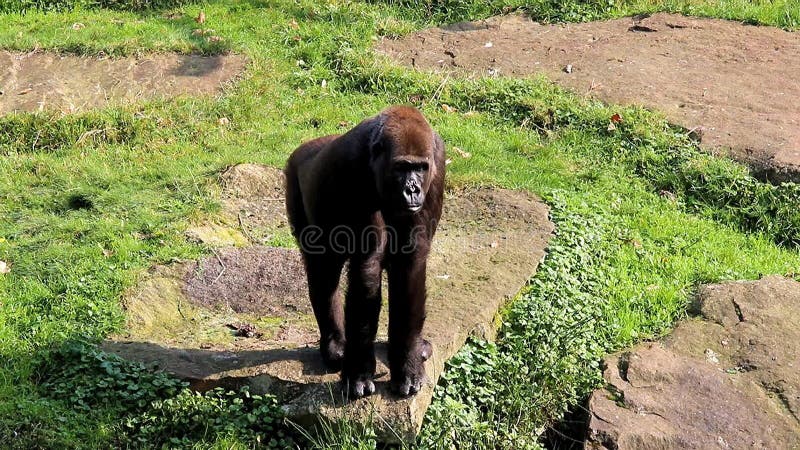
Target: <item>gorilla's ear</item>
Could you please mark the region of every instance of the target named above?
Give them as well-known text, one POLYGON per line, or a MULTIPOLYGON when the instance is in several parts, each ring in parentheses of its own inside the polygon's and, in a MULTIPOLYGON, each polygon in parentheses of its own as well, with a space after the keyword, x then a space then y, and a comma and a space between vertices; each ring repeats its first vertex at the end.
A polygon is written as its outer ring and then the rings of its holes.
POLYGON ((442 157, 444 160, 445 152, 445 145, 443 140, 441 136, 435 131, 433 132, 434 142, 434 156, 438 158, 438 157, 442 157))
POLYGON ((369 134, 368 147, 370 152, 370 156, 374 158, 383 152, 384 147, 383 132, 386 118, 385 118, 384 114, 380 114, 369 121, 369 128, 370 126, 369 134))
MULTIPOLYGON (((433 166, 435 169, 435 171, 444 170, 446 158, 445 148, 445 144, 441 136, 435 131, 433 132, 434 138, 434 154, 433 156, 435 164, 433 166)), ((432 172, 434 176, 435 176, 435 172, 432 172)))

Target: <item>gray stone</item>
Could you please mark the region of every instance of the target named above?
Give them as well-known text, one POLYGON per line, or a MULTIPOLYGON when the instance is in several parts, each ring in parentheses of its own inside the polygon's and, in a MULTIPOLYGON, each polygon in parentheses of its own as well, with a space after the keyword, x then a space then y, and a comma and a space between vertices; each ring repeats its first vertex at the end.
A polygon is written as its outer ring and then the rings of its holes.
POLYGON ((118 58, 64 55, 47 52, 20 53, 0 51, 0 65, 3 69, 0 73, 0 115, 7 113, 52 110, 65 113, 71 113, 112 104, 127 103, 157 97, 170 97, 186 94, 212 94, 220 91, 224 84, 242 72, 248 60, 241 55, 202 56, 198 55, 160 54, 139 57, 118 58))
POLYGON ((605 388, 595 391, 590 399, 589 448, 629 449, 716 448, 800 448, 800 422, 797 409, 800 405, 800 375, 796 372, 800 359, 800 329, 796 326, 800 313, 800 283, 776 275, 752 282, 730 282, 706 286, 701 289, 694 307, 701 316, 680 323, 671 335, 661 342, 642 344, 606 359, 605 388))

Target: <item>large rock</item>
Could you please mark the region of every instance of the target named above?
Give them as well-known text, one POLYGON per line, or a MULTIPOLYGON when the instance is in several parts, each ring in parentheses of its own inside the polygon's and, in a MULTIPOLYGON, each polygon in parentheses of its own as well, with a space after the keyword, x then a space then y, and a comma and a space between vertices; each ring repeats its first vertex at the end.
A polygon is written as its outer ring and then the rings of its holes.
MULTIPOLYGON (((470 333, 492 336, 497 310, 526 284, 544 255, 544 248, 553 230, 546 206, 530 194, 500 189, 448 189, 443 218, 435 238, 428 271, 428 314, 424 332, 435 348, 426 368, 431 381, 413 398, 400 400, 387 393, 388 371, 386 364, 386 307, 382 313, 378 339, 378 394, 355 402, 343 402, 337 374, 325 373, 317 349, 318 334, 308 300, 305 278, 298 250, 257 245, 243 248, 220 248, 203 260, 152 269, 125 300, 128 317, 127 333, 105 344, 106 349, 127 358, 154 364, 191 382, 197 388, 250 386, 253 390, 274 392, 282 398, 287 415, 297 423, 311 425, 322 415, 334 420, 341 417, 374 422, 383 441, 412 440, 419 428, 446 360, 461 347, 470 333), (257 337, 235 337, 248 331, 262 334, 257 337)), ((248 236, 268 236, 276 230, 286 230, 282 209, 279 171, 249 164, 231 169, 223 177, 223 211, 248 222, 223 218, 225 223, 238 223, 248 236), (232 186, 241 186, 241 195, 237 196, 232 186)))
POLYGON ((752 166, 759 175, 772 181, 800 180, 800 84, 797 79, 800 68, 800 34, 769 27, 758 27, 730 21, 694 18, 671 14, 655 14, 638 20, 632 18, 577 24, 541 25, 519 15, 498 17, 482 21, 426 30, 397 40, 384 39, 378 49, 403 63, 417 68, 468 73, 480 76, 545 74, 554 81, 580 94, 619 104, 635 104, 663 111, 671 121, 693 131, 704 147, 716 153, 727 154, 752 166))
POLYGON ((756 282, 732 282, 706 286, 701 289, 695 306, 701 317, 682 322, 664 342, 643 344, 607 359, 604 375, 607 385, 593 394, 590 400, 589 448, 628 449, 715 448, 800 448, 800 338, 797 321, 800 316, 800 282, 772 275, 756 282))

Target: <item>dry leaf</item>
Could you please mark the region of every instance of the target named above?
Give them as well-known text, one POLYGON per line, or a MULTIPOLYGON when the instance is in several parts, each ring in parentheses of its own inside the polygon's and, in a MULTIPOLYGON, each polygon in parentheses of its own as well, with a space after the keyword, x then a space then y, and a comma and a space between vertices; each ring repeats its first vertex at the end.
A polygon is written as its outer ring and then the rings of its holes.
POLYGON ((203 24, 206 20, 206 16, 204 12, 205 11, 200 11, 198 15, 195 19, 196 22, 200 24, 203 24))
POLYGON ((615 114, 611 116, 610 120, 613 122, 618 123, 622 122, 622 118, 621 118, 620 114, 616 113, 615 114))
POLYGON ((608 131, 612 131, 616 130, 616 127, 613 122, 610 122, 607 128, 608 131))
POLYGON ((499 246, 498 242, 492 242, 490 245, 491 248, 497 248, 499 246))
POLYGON ((478 112, 474 110, 471 110, 462 114, 465 117, 471 117, 479 115, 479 112, 478 112))
POLYGON ((106 249, 104 249, 103 248, 102 253, 104 256, 104 257, 108 258, 112 256, 113 256, 114 252, 110 250, 106 249))
POLYGON ((691 129, 688 133, 688 137, 696 142, 701 142, 704 134, 705 128, 701 126, 691 129))
POLYGON ((446 159, 445 163, 446 165, 450 165, 452 162, 452 160, 448 158, 449 159, 446 159))
POLYGON ((642 248, 642 244, 639 240, 635 239, 630 239, 628 242, 630 245, 637 249, 642 248))
POLYGON ((676 194, 666 190, 661 190, 660 189, 659 194, 662 198, 665 198, 671 201, 675 201, 678 199, 677 198, 676 194))
POLYGON ((338 124, 339 127, 341 128, 345 128, 349 126, 350 124, 350 122, 348 121, 340 121, 338 124))
POLYGON ((485 48, 489 48, 493 47, 493 43, 491 42, 486 42, 484 46, 485 48))
POLYGON ((18 91, 18 95, 24 95, 29 93, 32 92, 32 88, 26 88, 19 92, 18 91))
POLYGON ((453 113, 457 111, 456 108, 450 106, 446 104, 442 104, 442 109, 447 113, 453 113))
POLYGON ((299 25, 295 19, 292 19, 289 23, 290 28, 294 30, 295 30, 299 29, 299 25))
POLYGON ((200 29, 194 29, 192 32, 192 34, 196 36, 200 36, 204 34, 204 30, 200 29))
POLYGON ((82 29, 86 27, 85 26, 83 23, 75 23, 72 25, 72 29, 77 31, 82 29))
POLYGON ((218 36, 211 36, 207 37, 207 39, 208 42, 220 42, 224 39, 222 37, 218 36))
POLYGON ((327 80, 323 79, 321 82, 321 86, 322 88, 326 88, 327 86, 327 80))
POLYGON ((230 120, 229 119, 225 117, 222 117, 218 119, 218 124, 223 126, 227 126, 230 122, 230 120))
POLYGON ((257 330, 255 326, 249 323, 242 322, 240 323, 235 323, 227 324, 226 326, 234 331, 234 335, 238 337, 255 338, 261 337, 263 334, 257 330))
POLYGON ((9 264, 4 261, 0 260, 0 274, 6 274, 10 272, 10 264, 9 264))
POLYGON ((471 157, 471 153, 465 151, 458 147, 453 146, 452 149, 454 151, 460 156, 464 158, 469 158, 471 157))
POLYGON ((573 66, 570 64, 569 64, 564 67, 564 72, 569 74, 572 73, 573 69, 573 66))

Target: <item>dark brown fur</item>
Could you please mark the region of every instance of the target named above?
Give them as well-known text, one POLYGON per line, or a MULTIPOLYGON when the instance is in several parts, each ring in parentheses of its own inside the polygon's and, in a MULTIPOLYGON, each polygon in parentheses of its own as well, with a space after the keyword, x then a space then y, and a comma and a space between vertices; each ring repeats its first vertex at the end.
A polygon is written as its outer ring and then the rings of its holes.
POLYGON ((374 345, 381 302, 381 271, 387 269, 389 304, 389 362, 393 389, 400 395, 414 395, 425 380, 424 362, 431 354, 431 345, 421 337, 425 317, 426 283, 426 264, 431 242, 441 215, 445 169, 444 144, 419 111, 412 107, 394 106, 364 121, 345 134, 322 137, 303 144, 293 152, 286 166, 287 195, 286 200, 288 216, 304 257, 311 301, 321 334, 320 348, 324 361, 333 368, 342 365, 342 378, 351 395, 360 396, 374 393, 375 357, 374 345), (338 289, 340 275, 345 261, 349 261, 348 280, 344 310, 338 289), (349 246, 339 247, 342 229, 357 237, 349 246))

